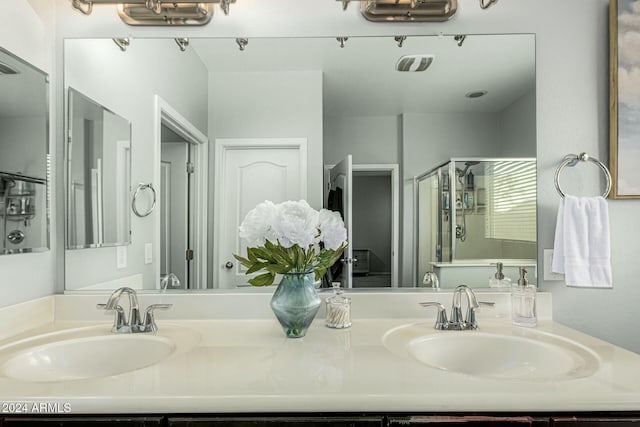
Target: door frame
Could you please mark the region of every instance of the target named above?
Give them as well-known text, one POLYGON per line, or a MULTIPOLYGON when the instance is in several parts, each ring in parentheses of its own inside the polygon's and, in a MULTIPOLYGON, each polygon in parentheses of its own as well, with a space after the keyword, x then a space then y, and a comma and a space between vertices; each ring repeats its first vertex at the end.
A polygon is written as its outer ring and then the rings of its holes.
MULTIPOLYGON (((208 199, 207 190, 208 168, 208 137, 201 132, 187 119, 163 99, 155 94, 154 135, 154 182, 161 183, 160 165, 161 159, 161 129, 163 124, 180 136, 188 143, 192 145, 195 170, 193 178, 194 188, 194 221, 192 229, 192 246, 195 252, 193 262, 193 289, 207 289, 207 239, 208 199)), ((160 284, 160 261, 161 252, 160 243, 161 223, 159 215, 154 215, 154 228, 155 240, 154 257, 156 261, 155 266, 155 285, 159 290, 160 284)), ((161 192, 159 191, 157 205, 160 205, 161 192)))
MULTIPOLYGON (((389 172, 391 177, 392 209, 392 223, 391 252, 392 256, 391 265, 391 287, 395 288, 399 287, 399 244, 400 228, 399 223, 400 219, 399 182, 399 164, 362 164, 352 163, 352 172, 389 172)), ((329 180, 327 179, 328 170, 335 166, 334 164, 324 165, 325 173, 325 188, 329 180)))
MULTIPOLYGON (((213 241, 216 241, 221 234, 220 229, 224 221, 221 208, 224 204, 221 199, 224 186, 224 168, 227 153, 232 150, 267 149, 271 148, 276 149, 290 148, 299 150, 300 178, 300 189, 301 193, 300 198, 306 200, 308 192, 308 179, 307 138, 266 138, 215 138, 214 143, 215 168, 214 176, 213 241)), ((219 277, 223 264, 218 245, 213 248, 213 279, 212 288, 219 288, 219 277)))

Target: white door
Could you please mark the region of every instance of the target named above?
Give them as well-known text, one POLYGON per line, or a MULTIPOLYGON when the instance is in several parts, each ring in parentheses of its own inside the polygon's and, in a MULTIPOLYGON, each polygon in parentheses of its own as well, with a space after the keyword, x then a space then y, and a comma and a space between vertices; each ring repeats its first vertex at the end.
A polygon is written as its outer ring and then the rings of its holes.
POLYGON ((248 212, 258 204, 266 200, 277 203, 289 200, 298 200, 306 198, 307 188, 307 172, 306 139, 263 139, 219 139, 215 141, 216 160, 214 220, 216 248, 214 246, 214 288, 231 288, 248 286, 246 271, 234 258, 233 253, 246 257, 246 243, 238 238, 238 228, 248 212))
MULTIPOLYGON (((345 226, 347 230, 347 237, 349 244, 344 252, 342 261, 343 265, 341 276, 342 287, 348 288, 352 287, 353 254, 352 217, 352 174, 353 170, 352 163, 352 155, 347 155, 346 158, 329 170, 329 181, 330 191, 339 191, 342 195, 342 213, 345 226)), ((329 200, 325 197, 325 204, 329 200)))

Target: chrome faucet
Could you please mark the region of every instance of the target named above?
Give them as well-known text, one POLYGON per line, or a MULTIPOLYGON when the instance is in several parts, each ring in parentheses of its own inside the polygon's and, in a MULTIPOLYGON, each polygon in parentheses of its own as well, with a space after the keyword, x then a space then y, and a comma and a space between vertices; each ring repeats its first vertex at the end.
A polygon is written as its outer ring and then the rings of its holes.
POLYGON ((447 321, 446 311, 443 305, 437 302, 423 302, 418 304, 424 307, 437 306, 438 312, 434 328, 438 330, 474 330, 478 328, 475 313, 478 308, 482 305, 490 306, 494 306, 494 302, 478 302, 472 289, 465 285, 460 285, 454 290, 451 314, 451 319, 447 321), (468 309, 465 317, 463 319, 461 302, 463 291, 467 298, 468 309))
POLYGON ((157 331, 157 326, 153 314, 155 309, 168 309, 173 305, 169 304, 151 304, 145 311, 145 317, 144 322, 141 320, 139 306, 136 291, 128 287, 121 287, 113 292, 110 296, 106 304, 97 304, 97 308, 116 312, 114 323, 111 331, 115 333, 128 333, 151 332, 157 331), (123 294, 127 294, 129 298, 130 313, 128 319, 125 315, 124 310, 118 302, 123 294))

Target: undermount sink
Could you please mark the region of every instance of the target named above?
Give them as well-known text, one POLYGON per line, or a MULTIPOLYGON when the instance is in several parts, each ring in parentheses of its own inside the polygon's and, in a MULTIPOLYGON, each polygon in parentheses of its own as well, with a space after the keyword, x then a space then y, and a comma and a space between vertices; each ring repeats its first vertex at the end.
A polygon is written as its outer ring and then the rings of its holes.
POLYGON ((589 376, 596 372, 599 367, 599 358, 593 351, 574 341, 552 334, 532 330, 506 329, 500 332, 461 331, 441 331, 425 332, 425 324, 419 326, 413 325, 397 328, 387 333, 383 339, 385 347, 396 354, 411 358, 429 367, 449 372, 470 376, 503 380, 528 381, 568 380, 589 376))
POLYGON ((0 375, 15 380, 33 382, 52 382, 78 380, 111 376, 129 372, 154 365, 172 356, 179 350, 183 351, 195 344, 199 338, 195 332, 180 328, 177 335, 175 328, 167 327, 162 335, 152 334, 114 334, 103 328, 80 328, 76 330, 49 333, 16 342, 0 348, 0 375))

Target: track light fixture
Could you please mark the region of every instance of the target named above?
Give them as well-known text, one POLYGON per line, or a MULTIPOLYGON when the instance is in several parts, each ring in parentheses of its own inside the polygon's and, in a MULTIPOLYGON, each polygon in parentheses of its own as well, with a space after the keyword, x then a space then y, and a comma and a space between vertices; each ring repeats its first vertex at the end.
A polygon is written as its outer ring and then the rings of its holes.
POLYGON ((121 51, 125 52, 130 44, 130 38, 126 37, 124 38, 114 38, 112 39, 115 44, 119 47, 121 51))

